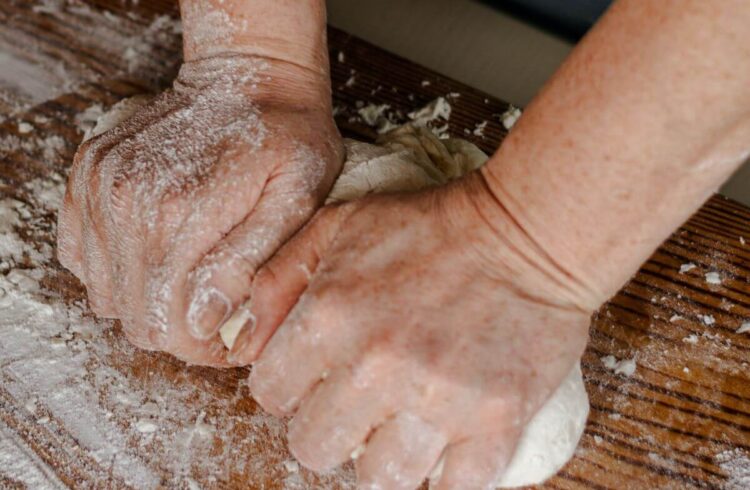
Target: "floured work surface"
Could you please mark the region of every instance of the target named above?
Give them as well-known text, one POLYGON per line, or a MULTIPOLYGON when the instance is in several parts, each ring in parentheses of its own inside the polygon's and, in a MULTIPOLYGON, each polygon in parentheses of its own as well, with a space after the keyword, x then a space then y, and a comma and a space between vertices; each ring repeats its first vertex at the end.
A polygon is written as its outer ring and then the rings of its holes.
MULTIPOLYGON (((189 367, 165 355, 134 350, 124 339, 117 324, 92 318, 80 284, 53 259, 55 211, 72 156, 85 128, 101 111, 125 96, 159 89, 169 82, 179 62, 179 26, 173 1, 152 1, 133 6, 131 1, 8 0, 0 3, 0 309, 0 488, 81 488, 353 488, 352 467, 319 477, 299 467, 285 450, 285 424, 262 413, 244 387, 247 369, 217 370, 189 367)), ((749 272, 750 209, 716 196, 660 248, 632 281, 595 316, 583 368, 592 405, 588 428, 574 459, 546 488, 750 488, 750 322, 749 272)), ((427 120, 435 131, 467 138, 492 153, 513 116, 507 105, 331 29, 330 38, 337 120, 346 135, 368 140, 392 123, 427 120)))

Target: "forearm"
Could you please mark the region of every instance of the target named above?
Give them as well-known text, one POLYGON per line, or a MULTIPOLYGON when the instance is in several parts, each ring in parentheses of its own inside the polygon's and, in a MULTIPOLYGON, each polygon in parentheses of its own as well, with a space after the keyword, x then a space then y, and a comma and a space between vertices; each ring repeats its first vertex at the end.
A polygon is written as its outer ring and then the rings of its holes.
POLYGON ((184 57, 188 61, 228 52, 256 55, 292 63, 326 76, 328 72, 326 41, 326 19, 325 2, 321 0, 180 0, 184 34, 184 57))
POLYGON ((531 105, 482 173, 500 208, 518 227, 507 238, 520 247, 537 247, 536 255, 550 258, 553 280, 575 284, 570 300, 586 308, 595 307, 619 289, 656 247, 712 193, 750 153, 750 9, 744 1, 670 1, 654 2, 629 0, 618 2, 582 42, 531 105))

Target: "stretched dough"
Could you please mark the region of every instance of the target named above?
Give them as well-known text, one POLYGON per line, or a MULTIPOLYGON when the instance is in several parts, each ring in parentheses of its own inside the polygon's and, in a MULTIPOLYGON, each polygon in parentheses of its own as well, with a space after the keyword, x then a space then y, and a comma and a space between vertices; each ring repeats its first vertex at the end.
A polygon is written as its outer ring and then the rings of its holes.
MULTIPOLYGON (((439 139, 426 128, 405 125, 381 136, 375 145, 346 139, 347 159, 340 175, 327 199, 326 204, 356 199, 370 193, 412 191, 443 184, 482 166, 488 157, 473 144, 461 139, 439 139)), ((507 488, 538 484, 552 476, 571 458, 584 431, 589 409, 589 403, 582 377, 580 363, 576 363, 564 382, 531 420, 524 431, 511 463, 497 483, 498 487, 507 488)), ((128 118, 140 107, 149 101, 146 97, 127 99, 117 104, 100 118, 90 137, 103 133, 128 118)), ((226 346, 231 347, 243 325, 252 317, 244 304, 222 327, 220 334, 226 346)))

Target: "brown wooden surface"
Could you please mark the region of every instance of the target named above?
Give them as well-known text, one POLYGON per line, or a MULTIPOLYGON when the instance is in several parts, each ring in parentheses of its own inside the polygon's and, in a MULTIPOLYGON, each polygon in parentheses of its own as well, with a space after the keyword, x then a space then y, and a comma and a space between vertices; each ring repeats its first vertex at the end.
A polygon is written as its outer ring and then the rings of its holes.
MULTIPOLYGON (((627 286, 594 316, 583 368, 592 408, 585 436, 574 459, 544 488, 676 488, 746 488, 738 479, 743 468, 750 473, 750 370, 747 362, 750 351, 750 335, 734 332, 750 315, 750 250, 743 240, 750 237, 750 209, 718 196, 711 199, 654 254, 627 286), (610 354, 619 359, 637 359, 637 371, 630 377, 612 374, 600 360, 610 354), (722 285, 708 285, 703 274, 717 270, 723 278, 722 285), (692 262, 698 267, 680 275, 680 264, 692 262), (734 454, 733 469, 718 455, 734 454), (717 322, 709 327, 701 319, 711 314, 717 322), (692 334, 699 336, 696 344, 683 341, 692 334)), ((156 36, 137 67, 129 67, 119 44, 103 42, 102 32, 116 32, 123 38, 141 35, 157 14, 177 15, 173 1, 141 1, 138 6, 114 0, 92 0, 88 2, 113 14, 103 20, 74 9, 56 15, 31 10, 37 2, 6 0, 0 3, 0 47, 48 67, 58 62, 76 82, 62 95, 42 103, 14 100, 12 93, 0 99, 0 107, 8 117, 0 126, 0 141, 60 135, 65 144, 51 155, 32 143, 21 149, 0 144, 0 198, 10 195, 33 206, 34 198, 21 184, 65 173, 81 135, 74 122, 76 115, 97 102, 107 106, 126 96, 166 86, 179 62, 178 35, 156 36), (33 121, 36 114, 49 119, 32 135, 18 135, 17 121, 33 121)), ((234 445, 236 451, 227 453, 227 467, 209 472, 197 460, 189 466, 189 477, 206 488, 351 488, 351 467, 319 478, 303 470, 291 484, 282 462, 290 458, 284 449, 283 427, 264 417, 243 386, 246 369, 224 371, 187 367, 165 355, 136 351, 126 346, 116 324, 100 341, 113 345, 112 354, 94 359, 91 370, 104 366, 147 385, 165 382, 196 392, 183 403, 199 403, 215 425, 232 419, 232 431, 216 441, 214 454, 234 445)), ((374 132, 355 118, 357 104, 389 104, 394 119, 438 97, 453 93, 450 132, 471 140, 491 153, 505 134, 498 117, 508 106, 502 102, 391 55, 332 28, 330 35, 335 105, 342 111, 336 119, 347 134, 372 139, 374 132), (483 138, 470 133, 482 121, 489 121, 483 138), (344 63, 338 62, 338 52, 344 52, 344 63), (355 84, 344 84, 354 74, 355 84)), ((0 421, 36 453, 66 485, 78 488, 120 488, 127 485, 85 451, 61 423, 40 426, 4 388, 11 375, 0 362, 0 421)), ((43 282, 49 299, 72 302, 84 297, 82 288, 71 275, 54 264, 43 282)), ((166 450, 157 439, 145 447, 133 441, 134 450, 153 452, 150 468, 160 474, 163 487, 184 488, 187 483, 163 459, 166 450)), ((54 214, 34 208, 38 222, 34 230, 18 230, 31 241, 54 244, 54 214)), ((0 470, 0 488, 17 485, 0 470)), ((0 349, 1 361, 13 355, 0 349)), ((114 420, 121 416, 113 406, 114 420)))

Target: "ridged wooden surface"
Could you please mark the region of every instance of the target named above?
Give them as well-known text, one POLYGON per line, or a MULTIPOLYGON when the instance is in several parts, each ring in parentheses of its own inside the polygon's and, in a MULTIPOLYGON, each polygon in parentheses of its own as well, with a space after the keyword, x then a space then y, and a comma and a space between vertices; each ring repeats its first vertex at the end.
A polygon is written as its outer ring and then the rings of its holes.
MULTIPOLYGON (((583 369, 592 407, 586 432, 574 459, 542 488, 640 489, 747 488, 750 469, 750 333, 735 333, 750 316, 750 247, 750 209, 716 195, 666 241, 633 279, 593 317, 583 369), (608 355, 637 361, 636 372, 630 376, 615 374, 600 359, 608 355), (707 272, 719 272, 722 284, 710 285, 705 278, 707 272), (697 265, 685 274, 678 272, 685 262, 697 265), (706 314, 716 321, 707 326, 706 314)), ((160 40, 131 71, 119 48, 102 41, 89 21, 70 12, 62 17, 31 10, 35 2, 8 0, 0 3, 0 45, 39 63, 60 62, 77 81, 70 92, 45 102, 27 106, 0 125, 0 137, 18 136, 16 122, 42 114, 50 121, 38 126, 42 136, 59 135, 66 143, 51 157, 32 149, 10 151, 0 147, 0 197, 11 196, 23 201, 31 201, 22 183, 67 169, 81 135, 74 122, 75 116, 96 102, 107 106, 124 97, 166 86, 179 63, 179 36, 160 40)), ((335 104, 340 112, 337 121, 346 134, 368 139, 376 134, 356 117, 358 105, 387 104, 394 120, 440 96, 447 96, 453 109, 449 133, 469 139, 491 153, 506 134, 498 118, 507 108, 507 104, 378 49, 333 28, 329 31, 335 104), (483 136, 473 134, 476 126, 487 120, 483 136)), ((76 439, 40 426, 22 415, 21 404, 0 385, 0 420, 53 468, 58 477, 70 487, 119 488, 126 485, 116 479, 100 480, 106 469, 78 448, 76 439)), ((134 376, 162 376, 182 385, 209 386, 206 390, 216 400, 242 393, 246 370, 221 371, 187 367, 165 355, 140 352, 126 359, 110 358, 97 360, 134 376)), ((238 436, 258 435, 258 440, 245 448, 263 463, 252 471, 229 471, 212 482, 198 472, 198 484, 215 488, 284 488, 279 456, 284 439, 265 440, 249 426, 240 426, 238 436)), ((136 8, 115 0, 92 0, 88 3, 123 18, 131 11, 139 15, 120 26, 126 38, 133 24, 148 24, 155 15, 177 15, 173 1, 142 1, 136 8)), ((70 274, 58 267, 43 281, 50 297, 62 297, 69 301, 84 298, 82 287, 70 274)), ((226 417, 251 417, 260 410, 250 399, 232 404, 226 417)), ((304 472, 306 487, 350 487, 352 480, 320 480, 304 472)), ((29 238, 54 244, 52 214, 40 216, 51 232, 29 238)), ((154 460, 154 468, 164 472, 164 487, 176 486, 172 476, 154 460)), ((116 347, 123 342, 117 326, 106 341, 116 347)), ((0 487, 12 487, 17 483, 5 478, 0 467, 0 487)), ((12 95, 0 100, 0 109, 8 114, 12 95)))

